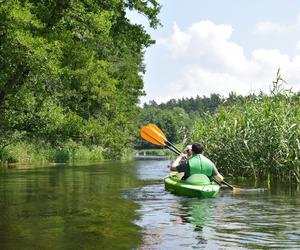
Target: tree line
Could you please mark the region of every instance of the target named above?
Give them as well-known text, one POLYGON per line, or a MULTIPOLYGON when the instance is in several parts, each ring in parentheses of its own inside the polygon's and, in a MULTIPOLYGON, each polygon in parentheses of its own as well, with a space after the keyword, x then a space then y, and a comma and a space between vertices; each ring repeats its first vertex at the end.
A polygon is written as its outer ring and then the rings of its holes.
MULTIPOLYGON (((250 98, 257 98, 257 96, 253 95, 246 96, 238 95, 233 92, 231 92, 228 97, 224 97, 219 94, 214 93, 209 96, 203 96, 189 97, 178 99, 172 99, 164 103, 157 104, 154 100, 144 103, 143 107, 140 110, 140 119, 139 126, 141 127, 148 123, 154 123, 159 126, 163 130, 173 143, 180 144, 183 146, 187 143, 191 143, 191 136, 196 123, 208 114, 212 115, 216 113, 218 109, 221 105, 229 105, 240 102, 242 100, 250 98)), ((150 144, 138 138, 136 140, 135 147, 139 149, 144 148, 155 148, 156 146, 150 144)))
MULTIPOLYGON (((161 127, 171 142, 176 143, 182 149, 187 144, 194 142, 203 142, 206 147, 205 153, 217 164, 219 170, 226 175, 239 176, 250 176, 258 180, 264 180, 270 183, 272 179, 290 180, 300 183, 299 155, 300 143, 300 114, 299 110, 300 100, 300 94, 286 88, 285 83, 278 69, 276 78, 269 94, 260 93, 243 96, 232 93, 226 98, 214 94, 209 97, 200 97, 175 100, 160 104, 153 102, 146 103, 141 112, 141 121, 145 123, 152 122, 161 127)), ((146 145, 138 144, 141 148, 146 145)))

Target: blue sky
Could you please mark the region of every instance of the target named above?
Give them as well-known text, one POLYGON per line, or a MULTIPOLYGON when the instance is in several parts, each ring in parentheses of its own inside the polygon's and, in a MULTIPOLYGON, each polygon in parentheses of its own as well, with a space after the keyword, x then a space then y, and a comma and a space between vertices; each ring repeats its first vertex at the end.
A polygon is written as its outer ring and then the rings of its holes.
POLYGON ((225 96, 232 91, 244 95, 261 91, 268 93, 272 82, 275 78, 277 70, 280 66, 283 78, 287 81, 289 87, 295 91, 299 91, 300 83, 300 1, 292 0, 212 0, 208 1, 200 0, 157 0, 163 5, 159 17, 164 26, 154 30, 148 27, 146 18, 134 12, 127 14, 133 22, 143 24, 146 29, 157 42, 147 50, 145 55, 146 73, 144 77, 144 85, 147 96, 141 99, 142 103, 153 99, 159 103, 174 98, 201 96, 208 96, 212 93, 217 93, 225 96))

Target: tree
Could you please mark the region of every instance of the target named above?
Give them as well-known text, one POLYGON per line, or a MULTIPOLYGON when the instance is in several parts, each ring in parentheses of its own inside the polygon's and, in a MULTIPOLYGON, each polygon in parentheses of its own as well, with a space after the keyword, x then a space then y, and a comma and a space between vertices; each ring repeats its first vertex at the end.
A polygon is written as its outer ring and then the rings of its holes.
POLYGON ((4 145, 4 139, 11 134, 44 140, 56 145, 70 139, 85 144, 97 143, 107 149, 108 155, 119 155, 128 142, 137 112, 137 105, 139 98, 143 93, 143 87, 142 74, 146 71, 143 62, 144 49, 154 43, 141 25, 132 24, 126 17, 126 9, 134 9, 148 17, 151 26, 155 28, 159 23, 157 16, 161 6, 154 0, 143 1, 137 0, 114 0, 110 1, 80 0, 15 0, 2 2, 0 6, 0 108, 2 115, 0 126, 1 137, 0 144, 4 145))
MULTIPOLYGON (((152 107, 150 106, 142 109, 140 117, 139 128, 149 123, 153 123, 160 127, 170 141, 174 143, 181 143, 189 137, 190 130, 192 121, 190 119, 188 114, 181 108, 175 107, 172 109, 161 109, 157 107, 152 107)), ((136 141, 136 148, 152 148, 153 146, 147 142, 139 138, 139 135, 137 135, 138 139, 136 141)))

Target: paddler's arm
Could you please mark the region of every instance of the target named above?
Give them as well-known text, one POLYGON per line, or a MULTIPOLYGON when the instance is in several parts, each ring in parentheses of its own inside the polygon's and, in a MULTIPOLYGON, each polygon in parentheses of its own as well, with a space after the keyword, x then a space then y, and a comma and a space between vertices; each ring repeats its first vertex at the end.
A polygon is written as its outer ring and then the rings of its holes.
POLYGON ((222 182, 224 178, 218 171, 215 165, 213 167, 213 178, 219 182, 222 182))
POLYGON ((217 173, 219 174, 213 176, 213 178, 219 182, 222 182, 224 178, 221 174, 217 173))
POLYGON ((176 167, 180 165, 181 161, 186 160, 186 155, 182 154, 183 155, 178 156, 175 161, 172 162, 170 166, 170 170, 173 171, 177 171, 177 168, 176 167))

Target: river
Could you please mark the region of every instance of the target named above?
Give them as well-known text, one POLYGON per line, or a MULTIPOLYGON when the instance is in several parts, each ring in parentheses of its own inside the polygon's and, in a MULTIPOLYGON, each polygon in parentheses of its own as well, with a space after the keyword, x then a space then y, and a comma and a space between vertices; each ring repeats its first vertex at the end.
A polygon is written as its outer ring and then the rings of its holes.
POLYGON ((165 191, 162 179, 168 174, 167 161, 157 160, 142 160, 129 162, 113 162, 109 161, 96 164, 78 164, 71 166, 40 167, 21 169, 0 169, 0 249, 135 249, 272 249, 277 248, 298 249, 300 245, 300 192, 297 186, 274 184, 269 188, 247 179, 237 183, 241 188, 240 193, 233 193, 229 188, 222 188, 217 197, 210 199, 200 199, 176 196, 165 191))

